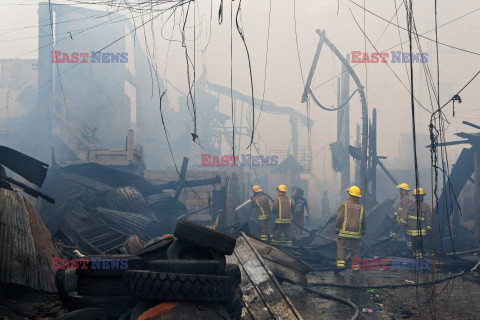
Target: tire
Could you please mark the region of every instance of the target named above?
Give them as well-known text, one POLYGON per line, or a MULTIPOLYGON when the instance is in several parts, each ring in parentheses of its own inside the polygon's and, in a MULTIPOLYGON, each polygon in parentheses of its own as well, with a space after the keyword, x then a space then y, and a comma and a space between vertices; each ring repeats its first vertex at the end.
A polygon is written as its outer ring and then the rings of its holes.
POLYGON ((124 278, 126 284, 128 293, 136 298, 151 299, 156 299, 164 301, 193 301, 216 302, 224 302, 231 301, 234 296, 234 288, 233 280, 229 277, 222 276, 163 273, 151 271, 126 271, 124 278))
POLYGON ((135 253, 142 258, 140 260, 140 265, 138 269, 148 269, 151 262, 155 260, 167 260, 167 250, 170 245, 173 241, 173 237, 164 239, 160 238, 146 244, 144 248, 135 253))
POLYGON ((79 295, 92 296, 102 296, 106 297, 117 296, 122 296, 126 295, 126 292, 123 281, 123 274, 118 277, 104 277, 106 278, 79 276, 77 282, 77 290, 79 295))
POLYGON ((220 275, 224 273, 224 269, 223 265, 219 262, 214 260, 157 260, 150 263, 150 271, 169 273, 189 274, 206 275, 220 275))
POLYGON ((241 276, 241 272, 239 266, 236 264, 227 264, 225 268, 225 270, 224 275, 232 278, 236 287, 240 286, 242 278, 241 276))
POLYGON ((230 235, 220 232, 211 229, 192 222, 188 220, 182 219, 178 223, 175 229, 174 235, 179 239, 196 244, 196 245, 210 249, 228 255, 232 255, 236 243, 236 239, 230 235))
POLYGON ((197 246, 197 245, 186 242, 180 240, 176 240, 167 248, 167 258, 170 260, 202 260, 206 261, 211 260, 218 261, 221 265, 222 273, 225 268, 226 264, 226 260, 225 255, 216 251, 206 248, 197 246))
POLYGON ((231 301, 224 304, 225 308, 229 314, 232 320, 241 320, 242 318, 243 302, 243 293, 240 287, 235 288, 235 294, 233 299, 231 301))
POLYGON ((70 311, 81 309, 90 308, 94 307, 103 309, 107 314, 110 319, 117 319, 121 315, 126 312, 133 307, 135 303, 135 299, 129 296, 104 297, 98 296, 88 296, 78 295, 76 291, 67 295, 67 309, 70 311))
POLYGON ((59 317, 55 318, 55 320, 87 320, 85 319, 92 320, 108 320, 108 317, 106 313, 103 309, 99 308, 87 308, 85 309, 78 310, 71 312, 67 313, 59 317))
POLYGON ((76 291, 77 285, 77 278, 75 269, 58 269, 55 275, 55 283, 60 300, 64 305, 66 302, 66 296, 70 293, 76 291))
POLYGON ((77 275, 80 277, 86 277, 103 278, 110 277, 117 278, 121 278, 125 272, 127 270, 118 269, 113 270, 105 269, 77 269, 77 275))

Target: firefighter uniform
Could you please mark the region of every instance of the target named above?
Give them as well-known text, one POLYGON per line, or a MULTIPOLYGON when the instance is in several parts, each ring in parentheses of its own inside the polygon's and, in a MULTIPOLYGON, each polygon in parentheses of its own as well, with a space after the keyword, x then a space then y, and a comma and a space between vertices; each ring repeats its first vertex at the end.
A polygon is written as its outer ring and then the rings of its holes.
POLYGON ((415 258, 419 259, 424 258, 424 253, 430 239, 428 237, 431 229, 432 219, 432 214, 429 206, 423 200, 424 193, 423 189, 419 188, 415 190, 414 194, 418 202, 412 202, 409 208, 407 218, 407 237, 413 252, 415 258))
POLYGON ((401 239, 405 231, 404 230, 405 226, 407 222, 407 213, 413 201, 408 194, 409 187, 406 183, 402 183, 396 188, 406 191, 401 196, 400 201, 393 215, 391 226, 390 237, 394 239, 401 239))
POLYGON ((276 189, 280 191, 279 192, 278 197, 274 200, 273 207, 273 211, 275 215, 275 219, 274 232, 273 237, 272 244, 277 245, 281 242, 279 240, 283 232, 285 239, 285 243, 288 247, 292 245, 292 232, 291 228, 292 220, 292 213, 295 209, 294 206, 294 202, 287 196, 285 194, 287 190, 285 186, 283 184, 276 189))
MULTIPOLYGON (((342 203, 339 208, 337 213, 336 226, 335 231, 338 235, 337 246, 337 269, 341 269, 345 268, 345 263, 346 251, 350 245, 351 247, 351 257, 360 257, 360 251, 361 239, 365 232, 366 226, 364 208, 359 202, 360 194, 360 188, 353 186, 346 190, 350 195, 349 200, 342 203)), ((352 265, 352 270, 359 270, 359 265, 352 265)))
POLYGON ((251 206, 252 207, 256 208, 261 236, 260 236, 262 241, 268 241, 269 230, 268 229, 268 221, 270 216, 271 210, 269 203, 269 197, 264 193, 259 192, 255 192, 254 196, 252 197, 251 206))

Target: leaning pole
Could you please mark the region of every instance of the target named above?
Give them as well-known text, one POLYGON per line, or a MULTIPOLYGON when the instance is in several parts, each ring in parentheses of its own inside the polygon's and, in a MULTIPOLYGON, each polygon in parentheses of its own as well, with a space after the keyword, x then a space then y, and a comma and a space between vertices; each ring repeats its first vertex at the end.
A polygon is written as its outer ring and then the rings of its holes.
POLYGON ((325 32, 317 29, 316 32, 320 37, 319 43, 314 58, 307 80, 302 98, 302 102, 305 102, 309 94, 314 95, 311 91, 310 86, 323 43, 327 45, 338 58, 352 77, 357 87, 358 93, 359 91, 362 107, 362 131, 361 156, 359 178, 360 179, 359 184, 362 193, 366 194, 367 178, 366 174, 367 162, 368 127, 368 111, 364 88, 355 72, 332 42, 326 37, 325 32))

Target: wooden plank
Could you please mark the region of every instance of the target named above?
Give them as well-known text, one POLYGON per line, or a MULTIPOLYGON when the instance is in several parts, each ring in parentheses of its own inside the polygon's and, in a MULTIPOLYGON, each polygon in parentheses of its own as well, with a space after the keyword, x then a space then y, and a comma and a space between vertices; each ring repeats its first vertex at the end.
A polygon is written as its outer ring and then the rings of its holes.
POLYGON ((242 275, 242 290, 244 294, 244 300, 249 313, 253 319, 261 319, 298 320, 303 319, 285 293, 259 253, 249 241, 246 235, 242 232, 237 241, 233 256, 237 261, 241 269, 242 275))

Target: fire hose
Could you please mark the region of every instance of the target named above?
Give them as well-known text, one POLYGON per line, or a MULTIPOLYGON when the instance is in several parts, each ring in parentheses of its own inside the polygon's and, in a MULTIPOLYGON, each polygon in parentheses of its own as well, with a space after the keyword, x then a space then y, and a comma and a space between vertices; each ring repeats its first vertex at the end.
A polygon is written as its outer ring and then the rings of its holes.
POLYGON ((464 271, 460 271, 462 272, 435 281, 435 282, 431 281, 418 283, 405 283, 399 284, 377 285, 364 286, 356 285, 352 285, 332 283, 312 283, 308 285, 316 287, 318 286, 331 287, 343 288, 354 289, 371 289, 394 288, 419 286, 433 285, 431 284, 435 283, 436 284, 450 280, 464 275, 464 271))
POLYGON ((304 290, 308 292, 316 294, 327 299, 334 300, 340 302, 349 306, 354 309, 355 313, 354 316, 352 316, 351 320, 355 320, 359 318, 360 312, 359 308, 352 302, 346 299, 336 296, 324 293, 314 289, 306 287, 303 287, 304 290))

